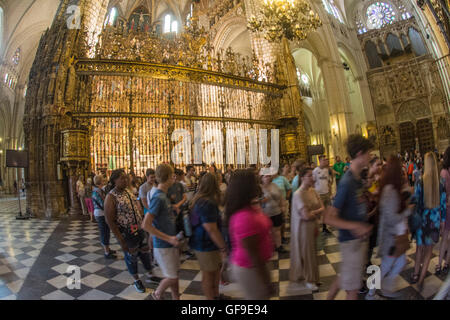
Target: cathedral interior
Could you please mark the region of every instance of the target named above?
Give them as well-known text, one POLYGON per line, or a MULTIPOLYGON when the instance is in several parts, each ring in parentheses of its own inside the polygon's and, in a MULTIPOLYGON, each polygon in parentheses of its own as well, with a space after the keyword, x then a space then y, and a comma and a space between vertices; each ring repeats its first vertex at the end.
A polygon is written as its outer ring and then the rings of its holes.
MULTIPOLYGON (((93 172, 108 174, 117 167, 140 175, 162 162, 169 162, 174 143, 169 137, 179 128, 193 132, 196 122, 201 123, 201 136, 225 135, 231 130, 280 129, 280 157, 287 162, 299 159, 312 160, 312 146, 321 146, 331 161, 337 156, 346 158, 345 141, 350 134, 360 134, 374 142, 375 153, 383 157, 412 150, 443 152, 450 144, 450 74, 450 2, 446 0, 310 0, 300 1, 301 18, 289 16, 277 24, 276 11, 267 4, 283 5, 297 2, 285 0, 0 0, 0 196, 13 194, 17 183, 25 183, 27 212, 39 218, 54 218, 81 211, 75 192, 77 177, 93 172), (18 169, 6 167, 6 150, 27 151, 28 167, 18 169)), ((201 160, 205 163, 219 162, 225 156, 219 152, 206 152, 201 160)), ((212 148, 223 145, 221 139, 211 139, 212 148)))
MULTIPOLYGON (((419 4, 414 1, 312 1, 311 6, 322 24, 306 37, 268 41, 261 31, 252 33, 247 24, 257 12, 258 1, 201 1, 197 3, 157 1, 44 1, 4 1, 0 2, 1 67, 0 130, 0 170, 4 193, 12 193, 14 181, 26 181, 29 207, 39 216, 58 216, 70 206, 71 179, 84 171, 104 171, 120 167, 139 172, 169 158, 170 142, 167 134, 178 128, 192 129, 194 120, 203 121, 203 132, 236 128, 281 128, 281 155, 288 158, 307 157, 307 146, 322 145, 330 158, 344 154, 343 143, 350 133, 360 133, 374 141, 381 155, 415 149, 425 152, 436 148, 441 152, 448 144, 448 82, 448 9, 419 4), (27 150, 30 161, 28 170, 6 169, 6 149, 27 150)), ((209 163, 215 160, 206 154, 204 161, 209 163)))
MULTIPOLYGON (((57 217, 71 208, 74 180, 80 174, 90 172, 109 172, 118 167, 138 173, 163 161, 168 161, 173 142, 168 137, 179 128, 193 130, 194 121, 201 121, 203 135, 235 129, 280 129, 280 154, 283 159, 309 158, 308 146, 321 145, 330 159, 345 154, 344 143, 349 134, 359 133, 376 143, 376 152, 383 156, 415 149, 425 152, 436 149, 441 153, 449 143, 449 46, 448 3, 444 1, 345 1, 333 0, 311 1, 310 8, 317 16, 307 21, 304 34, 280 34, 252 23, 260 18, 259 0, 206 1, 82 0, 78 1, 32 0, 10 1, 2 0, 0 4, 1 67, 0 110, 0 174, 3 193, 13 193, 14 181, 25 181, 28 207, 36 216, 57 217), (17 170, 5 167, 7 149, 28 151, 29 168, 17 170)), ((202 160, 207 163, 215 162, 221 154, 207 153, 202 160)))

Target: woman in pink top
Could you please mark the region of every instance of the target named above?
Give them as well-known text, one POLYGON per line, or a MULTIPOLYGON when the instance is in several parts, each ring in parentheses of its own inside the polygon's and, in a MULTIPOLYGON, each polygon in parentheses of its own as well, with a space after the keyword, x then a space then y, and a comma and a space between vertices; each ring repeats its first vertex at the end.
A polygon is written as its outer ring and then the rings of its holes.
POLYGON ((229 227, 229 231, 232 247, 231 256, 232 270, 234 277, 242 289, 247 300, 262 300, 269 299, 274 290, 271 285, 270 272, 267 263, 272 256, 274 248, 271 235, 272 222, 263 212, 260 206, 259 199, 261 192, 253 170, 238 170, 232 176, 227 190, 225 216, 229 227))
POLYGON ((441 229, 442 240, 440 246, 440 253, 438 263, 436 267, 436 273, 440 275, 441 271, 442 262, 444 259, 444 266, 442 267, 442 271, 444 274, 448 274, 450 259, 450 147, 448 147, 445 152, 444 156, 443 167, 441 173, 441 177, 444 181, 443 182, 447 198, 446 214, 446 218, 444 228, 441 229))

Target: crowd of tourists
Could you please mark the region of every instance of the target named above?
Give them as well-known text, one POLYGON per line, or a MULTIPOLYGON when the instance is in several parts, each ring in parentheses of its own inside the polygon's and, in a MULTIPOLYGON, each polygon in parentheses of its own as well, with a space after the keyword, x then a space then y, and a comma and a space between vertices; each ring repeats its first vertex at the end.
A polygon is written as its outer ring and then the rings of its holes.
POLYGON ((367 138, 352 134, 347 141, 347 156, 344 163, 339 156, 335 156, 333 167, 325 155, 318 156, 318 165, 299 160, 283 165, 278 169, 252 167, 235 170, 229 165, 223 173, 214 165, 202 167, 199 173, 193 165, 186 166, 185 171, 164 163, 146 171, 144 180, 119 169, 112 172, 107 183, 105 177, 98 175, 77 182, 77 192, 83 212, 98 223, 101 241, 106 259, 117 259, 117 253, 110 248, 110 232, 117 238, 123 252, 126 265, 138 292, 146 292, 145 282, 159 284, 150 296, 156 300, 161 300, 169 289, 172 299, 179 299, 179 274, 181 254, 195 255, 202 272, 202 289, 206 299, 222 299, 218 287, 232 281, 237 283, 246 299, 269 299, 274 293, 269 261, 276 252, 280 255, 289 253, 290 261, 289 280, 315 292, 321 286, 316 238, 321 234, 325 238, 337 229, 340 252, 342 259, 338 276, 328 292, 327 299, 334 299, 340 290, 345 290, 348 299, 358 299, 363 292, 368 300, 400 297, 395 290, 395 281, 407 263, 407 253, 413 240, 416 244, 415 267, 410 279, 422 291, 434 246, 440 242, 440 254, 435 270, 437 274, 448 273, 450 258, 450 210, 448 206, 450 191, 450 146, 442 156, 430 151, 423 156, 418 152, 394 155, 387 159, 382 159, 372 154, 373 145, 367 138), (381 259, 381 290, 367 289, 364 279, 367 269, 377 257, 381 259), (144 283, 139 277, 138 259, 146 269, 144 283), (156 265, 160 268, 163 278, 155 277, 153 270, 156 265), (287 235, 286 225, 290 225, 290 236, 287 235))

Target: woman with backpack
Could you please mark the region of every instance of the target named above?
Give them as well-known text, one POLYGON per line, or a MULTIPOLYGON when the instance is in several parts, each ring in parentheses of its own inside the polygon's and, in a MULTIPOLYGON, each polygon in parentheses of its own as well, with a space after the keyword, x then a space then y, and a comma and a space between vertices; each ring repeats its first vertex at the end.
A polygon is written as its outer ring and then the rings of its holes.
POLYGON ((415 230, 415 237, 417 245, 414 274, 412 276, 412 283, 418 282, 419 291, 423 290, 423 284, 431 258, 434 245, 439 242, 440 232, 444 226, 446 215, 446 195, 444 187, 440 182, 438 170, 438 164, 434 152, 429 152, 425 155, 424 162, 424 172, 422 180, 418 184, 415 193, 415 200, 417 201, 416 214, 417 220, 419 221, 417 230, 415 230))
POLYGON ((226 262, 227 256, 227 250, 225 242, 221 233, 221 227, 222 223, 218 205, 220 204, 220 189, 215 174, 211 173, 206 173, 201 179, 198 190, 191 203, 191 216, 192 234, 189 244, 194 251, 202 272, 202 288, 205 295, 208 300, 219 299, 219 291, 220 273, 222 264, 226 262))
POLYGON ((440 247, 440 252, 438 264, 435 269, 438 276, 442 271, 445 275, 448 273, 450 261, 450 147, 448 147, 444 153, 443 166, 441 173, 441 177, 444 181, 444 186, 447 199, 446 200, 446 216, 444 228, 441 232, 442 237, 440 247), (444 265, 442 268, 442 261, 444 261, 444 265))

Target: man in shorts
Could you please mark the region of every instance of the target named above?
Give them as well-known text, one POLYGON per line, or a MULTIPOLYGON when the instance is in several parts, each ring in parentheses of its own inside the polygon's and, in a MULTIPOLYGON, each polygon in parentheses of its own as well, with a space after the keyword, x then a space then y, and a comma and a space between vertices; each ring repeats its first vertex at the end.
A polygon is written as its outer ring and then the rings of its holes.
POLYGON ((370 158, 370 151, 373 147, 372 143, 367 139, 358 135, 351 135, 348 140, 347 145, 347 150, 352 160, 349 170, 344 175, 341 180, 333 205, 328 208, 324 215, 324 222, 339 229, 339 239, 342 262, 341 260, 340 274, 331 287, 328 294, 327 299, 330 300, 334 299, 340 288, 346 291, 348 300, 357 300, 359 290, 362 286, 364 267, 367 261, 367 252, 368 244, 367 239, 371 232, 372 226, 366 223, 367 219, 367 209, 363 196, 364 186, 360 176, 363 169, 368 166, 370 158))
POLYGON ((170 165, 166 164, 161 164, 156 169, 156 178, 158 182, 158 187, 153 196, 150 200, 148 213, 145 217, 143 223, 143 229, 154 236, 153 241, 154 255, 163 274, 164 279, 160 283, 158 287, 152 294, 153 300, 160 300, 163 296, 167 288, 170 287, 173 300, 179 300, 179 285, 178 276, 180 259, 179 256, 179 249, 177 248, 180 244, 176 237, 175 215, 167 195, 168 190, 175 180, 174 171, 170 165))
MULTIPOLYGON (((328 158, 324 155, 319 155, 319 166, 314 169, 312 173, 315 183, 314 188, 319 195, 322 202, 323 202, 325 209, 330 206, 331 202, 330 197, 330 186, 332 179, 329 168, 329 162, 328 158)), ((322 231, 327 234, 332 234, 327 228, 325 222, 321 225, 323 226, 322 231)))

